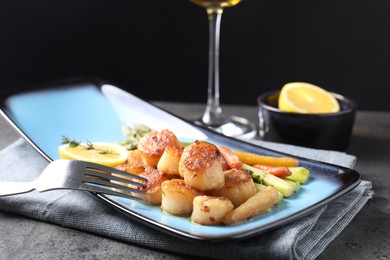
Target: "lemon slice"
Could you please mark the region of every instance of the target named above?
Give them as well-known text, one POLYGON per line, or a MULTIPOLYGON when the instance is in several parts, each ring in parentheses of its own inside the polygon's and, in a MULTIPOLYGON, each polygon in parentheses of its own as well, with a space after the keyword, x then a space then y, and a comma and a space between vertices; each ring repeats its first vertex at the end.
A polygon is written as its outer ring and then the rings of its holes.
POLYGON ((299 82, 293 82, 291 83, 286 83, 281 90, 278 102, 279 109, 290 112, 303 113, 331 113, 338 112, 340 108, 339 104, 336 99, 333 95, 322 88, 318 86, 309 83, 299 82))
POLYGON ((94 149, 87 149, 89 144, 84 143, 80 143, 78 146, 72 147, 67 144, 60 145, 58 149, 59 153, 61 159, 66 159, 87 161, 104 165, 111 167, 116 167, 114 166, 120 165, 126 162, 128 156, 128 152, 126 148, 118 144, 105 142, 97 142, 92 144, 94 149))

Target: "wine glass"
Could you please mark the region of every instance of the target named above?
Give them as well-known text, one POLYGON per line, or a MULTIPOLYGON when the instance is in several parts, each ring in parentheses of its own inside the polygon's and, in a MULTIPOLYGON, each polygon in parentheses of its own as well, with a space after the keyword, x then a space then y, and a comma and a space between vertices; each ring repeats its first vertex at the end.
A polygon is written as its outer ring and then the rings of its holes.
POLYGON ((222 14, 225 8, 234 6, 240 3, 243 0, 189 0, 192 2, 206 9, 209 21, 209 32, 210 36, 209 41, 209 55, 208 88, 207 106, 201 119, 194 122, 196 123, 208 127, 218 132, 231 137, 248 138, 253 138, 256 134, 256 128, 254 124, 245 118, 229 115, 225 115, 222 110, 220 103, 219 67, 219 56, 220 34, 220 26, 222 14))

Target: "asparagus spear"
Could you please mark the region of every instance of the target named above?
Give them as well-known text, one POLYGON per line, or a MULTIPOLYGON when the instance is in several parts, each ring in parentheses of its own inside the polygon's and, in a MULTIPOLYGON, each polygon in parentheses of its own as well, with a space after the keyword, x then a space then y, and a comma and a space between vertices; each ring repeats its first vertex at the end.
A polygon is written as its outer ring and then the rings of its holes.
POLYGON ((283 180, 289 183, 293 186, 295 192, 297 192, 300 188, 300 182, 286 178, 283 179, 283 180))
POLYGON ((298 167, 299 166, 295 167, 289 167, 289 171, 290 170, 292 174, 285 178, 299 182, 301 184, 305 183, 308 180, 310 173, 308 169, 303 167, 298 167))
POLYGON ((281 192, 284 197, 289 197, 293 195, 295 191, 294 190, 294 186, 280 178, 251 166, 243 163, 242 166, 243 169, 249 170, 252 177, 254 181, 255 182, 263 184, 267 186, 272 186, 274 187, 281 192))

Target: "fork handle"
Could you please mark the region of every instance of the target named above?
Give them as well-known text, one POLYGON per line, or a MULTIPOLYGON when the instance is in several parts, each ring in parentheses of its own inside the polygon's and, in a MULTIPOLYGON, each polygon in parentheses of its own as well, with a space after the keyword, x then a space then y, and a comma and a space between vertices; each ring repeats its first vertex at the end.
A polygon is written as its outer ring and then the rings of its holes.
POLYGON ((14 195, 16 194, 25 193, 33 190, 34 189, 33 184, 32 182, 0 182, 0 196, 14 195))

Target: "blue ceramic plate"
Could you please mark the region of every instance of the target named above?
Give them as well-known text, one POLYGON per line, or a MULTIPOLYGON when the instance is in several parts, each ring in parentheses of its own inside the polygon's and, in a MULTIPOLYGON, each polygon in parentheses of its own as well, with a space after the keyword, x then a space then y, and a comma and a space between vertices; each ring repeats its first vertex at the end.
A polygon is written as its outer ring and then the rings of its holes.
MULTIPOLYGON (((222 144, 233 149, 238 149, 250 152, 274 156, 291 156, 286 154, 220 135, 171 114, 121 89, 101 80, 95 79, 76 79, 23 89, 1 95, 0 105, 1 113, 16 130, 43 156, 49 161, 59 159, 57 148, 64 135, 82 141, 108 141, 117 142, 125 139, 122 132, 121 127, 125 124, 132 126, 136 124, 145 124, 157 130, 166 128, 172 130, 182 141, 199 140, 206 140, 217 145, 222 144)), ((183 238, 214 242, 248 238, 257 235, 293 221, 326 204, 357 186, 360 181, 360 174, 353 170, 303 158, 295 157, 299 160, 301 165, 309 169, 311 173, 309 181, 302 186, 299 192, 290 198, 284 199, 283 203, 274 207, 271 212, 261 214, 249 220, 239 224, 230 226, 204 226, 191 223, 189 218, 173 216, 162 212, 158 206, 150 206, 137 201, 99 194, 92 194, 126 215, 165 232, 183 238)))

